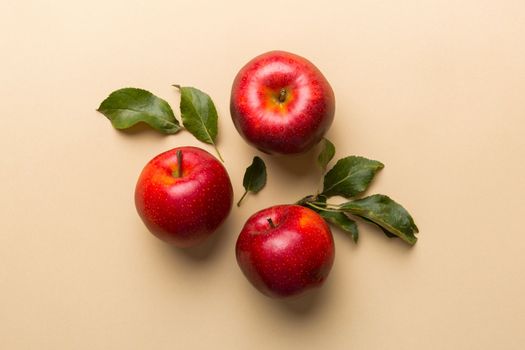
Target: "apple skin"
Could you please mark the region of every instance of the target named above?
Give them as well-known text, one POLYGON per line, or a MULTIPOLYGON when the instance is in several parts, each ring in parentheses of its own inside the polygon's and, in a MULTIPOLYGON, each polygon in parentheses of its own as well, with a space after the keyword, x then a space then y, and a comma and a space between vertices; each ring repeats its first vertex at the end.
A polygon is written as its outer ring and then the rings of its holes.
POLYGON ((227 172, 221 163, 211 154, 199 148, 193 147, 179 147, 160 154, 151 160, 144 168, 137 182, 135 192, 135 201, 137 212, 150 232, 162 240, 179 247, 189 247, 199 244, 211 235, 224 221, 230 212, 233 201, 233 192, 231 182, 227 172), (178 178, 178 160, 177 153, 180 149, 182 157, 182 176, 178 178))
POLYGON ((257 212, 248 219, 239 236, 236 245, 236 256, 238 264, 246 277, 258 290, 269 297, 280 298, 298 295, 312 288, 320 287, 328 276, 334 261, 335 249, 331 232, 329 227, 322 217, 310 209, 295 205, 278 205, 257 212), (274 227, 269 223, 268 219, 272 220, 274 227))
POLYGON ((232 119, 237 130, 246 141, 265 153, 272 154, 294 154, 306 152, 320 141, 333 122, 335 110, 335 98, 332 88, 321 72, 308 60, 300 56, 282 51, 271 51, 256 57, 246 64, 239 72, 234 80, 231 93, 230 108, 232 119))

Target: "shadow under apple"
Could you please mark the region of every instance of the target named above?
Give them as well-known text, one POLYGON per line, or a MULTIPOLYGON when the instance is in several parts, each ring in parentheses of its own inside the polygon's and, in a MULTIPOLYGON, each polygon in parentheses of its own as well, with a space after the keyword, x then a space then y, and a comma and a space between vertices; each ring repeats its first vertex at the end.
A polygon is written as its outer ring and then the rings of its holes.
MULTIPOLYGON (((249 295, 249 308, 259 309, 256 313, 274 314, 280 318, 289 319, 292 321, 301 320, 305 320, 319 315, 322 311, 327 309, 328 304, 333 297, 333 285, 329 277, 322 286, 310 289, 296 296, 281 298, 274 298, 266 296, 259 291, 244 278, 240 294, 249 295)), ((239 269, 241 275, 242 273, 239 269)))
POLYGON ((319 310, 323 308, 323 304, 326 302, 327 294, 329 294, 329 289, 324 286, 320 286, 322 287, 313 289, 307 291, 301 295, 293 297, 287 299, 279 300, 277 304, 280 306, 283 311, 293 316, 302 317, 316 314, 319 310))
POLYGON ((169 245, 165 245, 172 253, 172 254, 195 263, 205 263, 212 260, 222 252, 231 242, 232 237, 228 238, 227 236, 234 232, 233 224, 232 220, 227 219, 212 236, 197 246, 186 248, 181 248, 169 245))

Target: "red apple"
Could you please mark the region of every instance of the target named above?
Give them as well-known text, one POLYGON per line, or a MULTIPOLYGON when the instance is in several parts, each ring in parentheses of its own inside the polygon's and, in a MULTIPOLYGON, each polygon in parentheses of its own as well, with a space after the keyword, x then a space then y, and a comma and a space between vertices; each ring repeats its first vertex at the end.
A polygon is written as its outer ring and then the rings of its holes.
POLYGON ((228 215, 232 207, 233 195, 232 186, 228 175, 222 164, 211 154, 201 149, 194 147, 179 147, 163 153, 152 159, 144 168, 137 182, 135 193, 135 202, 138 213, 149 230, 157 237, 167 242, 180 247, 189 247, 200 243, 212 234, 221 225, 228 215))
POLYGON ((230 104, 230 110, 234 124, 241 136, 248 142, 264 152, 272 154, 293 154, 305 152, 319 142, 331 125, 334 117, 335 107, 335 98, 332 88, 321 72, 307 59, 291 53, 280 51, 272 51, 256 57, 246 64, 238 73, 233 83, 230 104))
POLYGON ((286 297, 299 294, 309 289, 321 286, 327 277, 333 264, 335 250, 332 235, 329 227, 323 218, 315 212, 307 208, 295 205, 278 205, 260 211, 251 216, 244 226, 238 238, 236 246, 236 255, 238 264, 246 277, 258 290, 270 297, 286 297))

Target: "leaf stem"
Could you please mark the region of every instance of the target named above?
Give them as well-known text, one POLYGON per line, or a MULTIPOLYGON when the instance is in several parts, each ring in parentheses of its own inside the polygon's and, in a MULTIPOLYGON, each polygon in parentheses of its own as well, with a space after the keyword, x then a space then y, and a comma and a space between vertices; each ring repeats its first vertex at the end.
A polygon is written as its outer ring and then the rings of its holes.
POLYGON ((310 201, 306 203, 311 203, 319 205, 323 205, 327 206, 336 207, 333 209, 339 209, 340 207, 340 205, 323 202, 311 201, 310 201))
MULTIPOLYGON (((333 212, 341 212, 341 210, 333 208, 328 208, 324 207, 324 208, 317 205, 312 202, 307 202, 306 204, 314 208, 322 211, 333 212)), ((321 203, 324 204, 326 203, 321 203)))
POLYGON ((221 153, 220 153, 218 148, 215 143, 212 143, 215 150, 220 160, 224 163, 224 159, 222 158, 221 153))
POLYGON ((276 228, 276 226, 270 217, 268 217, 267 220, 271 228, 274 229, 276 228))
POLYGON ((240 199, 237 204, 237 207, 240 207, 242 201, 248 193, 248 190, 246 190, 240 199))

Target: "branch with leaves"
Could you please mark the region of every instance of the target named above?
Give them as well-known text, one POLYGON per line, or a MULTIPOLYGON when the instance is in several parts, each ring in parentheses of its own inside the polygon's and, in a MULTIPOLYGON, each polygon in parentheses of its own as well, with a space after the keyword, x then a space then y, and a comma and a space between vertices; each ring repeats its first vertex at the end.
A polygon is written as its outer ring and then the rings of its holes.
MULTIPOLYGON (((354 219, 358 218, 377 226, 390 238, 398 237, 412 246, 417 240, 415 234, 419 232, 413 219, 406 209, 386 195, 376 194, 363 198, 359 198, 368 188, 375 176, 384 166, 381 162, 358 156, 349 156, 338 160, 334 166, 326 173, 326 168, 335 155, 335 147, 328 139, 322 139, 322 149, 317 159, 319 165, 325 173, 323 181, 323 190, 314 195, 308 195, 295 203, 307 207, 317 212, 330 224, 339 228, 350 235, 353 240, 357 243, 359 236, 357 223, 354 219), (335 196, 340 196, 351 200, 340 204, 329 203, 328 199, 335 196)), ((245 191, 237 205, 238 207, 248 192, 258 193, 264 186, 267 178, 266 167, 263 160, 255 156, 252 163, 246 170, 243 181, 245 191)))
MULTIPOLYGON (((340 159, 324 176, 323 189, 319 194, 306 196, 296 203, 309 208, 319 213, 327 222, 338 227, 351 235, 352 239, 357 243, 359 235, 356 221, 352 218, 358 218, 376 225, 390 238, 397 237, 412 245, 416 243, 417 239, 415 235, 419 231, 412 217, 406 209, 386 195, 376 194, 362 198, 356 198, 366 191, 378 171, 385 167, 381 162, 357 156, 351 156, 340 159), (340 196, 351 200, 340 204, 327 203, 329 197, 340 196)), ((335 154, 335 148, 331 142, 325 139, 323 143, 323 148, 318 158, 319 165, 325 170, 327 165, 335 154)))

